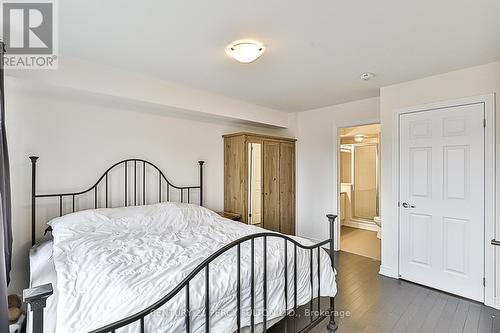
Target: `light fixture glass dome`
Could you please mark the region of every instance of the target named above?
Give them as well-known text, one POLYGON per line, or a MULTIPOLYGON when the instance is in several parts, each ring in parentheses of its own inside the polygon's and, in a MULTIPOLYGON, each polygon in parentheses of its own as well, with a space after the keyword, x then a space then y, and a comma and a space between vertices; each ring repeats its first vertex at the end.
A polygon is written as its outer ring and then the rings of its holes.
POLYGON ((364 140, 364 135, 360 134, 354 136, 354 140, 357 142, 363 142, 364 140))
POLYGON ((251 40, 240 40, 232 43, 226 47, 226 53, 233 58, 239 62, 244 63, 249 63, 254 61, 258 58, 264 53, 265 49, 264 45, 258 42, 251 40))

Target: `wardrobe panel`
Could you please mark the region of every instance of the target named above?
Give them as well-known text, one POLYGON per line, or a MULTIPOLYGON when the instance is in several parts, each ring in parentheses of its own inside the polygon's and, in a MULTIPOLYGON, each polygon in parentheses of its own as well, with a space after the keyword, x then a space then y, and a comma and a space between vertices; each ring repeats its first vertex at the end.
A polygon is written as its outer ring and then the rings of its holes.
POLYGON ((295 235, 295 151, 293 143, 283 142, 285 143, 280 143, 280 175, 279 179, 280 195, 280 232, 291 235, 295 235))
POLYGON ((264 141, 263 150, 263 181, 264 187, 263 210, 263 227, 266 229, 279 232, 280 230, 280 197, 279 193, 280 189, 279 187, 280 153, 279 155, 280 147, 280 143, 272 141, 264 141))
POLYGON ((245 140, 245 136, 236 136, 234 137, 229 137, 224 139, 224 173, 225 177, 224 184, 224 210, 230 212, 241 214, 241 218, 242 222, 247 223, 246 204, 247 206, 247 157, 245 140))

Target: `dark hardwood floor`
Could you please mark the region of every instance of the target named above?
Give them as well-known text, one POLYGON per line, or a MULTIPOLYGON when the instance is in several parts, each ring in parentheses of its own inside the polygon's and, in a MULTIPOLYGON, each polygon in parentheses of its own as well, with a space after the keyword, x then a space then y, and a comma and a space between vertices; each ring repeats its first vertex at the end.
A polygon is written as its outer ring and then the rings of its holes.
MULTIPOLYGON (((344 252, 338 252, 336 256, 338 295, 336 299, 336 307, 340 315, 337 319, 339 333, 405 332, 418 333, 473 332, 483 333, 500 332, 500 320, 495 320, 492 316, 500 317, 500 311, 485 306, 479 303, 448 294, 409 282, 388 278, 378 274, 380 262, 372 259, 344 252)), ((302 315, 298 320, 284 320, 272 327, 269 331, 273 333, 285 332, 285 325, 289 325, 288 332, 294 332, 293 325, 303 328, 303 321, 310 319, 302 315)), ((328 319, 309 332, 319 333, 327 332, 326 327, 328 319)), ((325 309, 328 305, 328 299, 324 298, 322 302, 325 309)))

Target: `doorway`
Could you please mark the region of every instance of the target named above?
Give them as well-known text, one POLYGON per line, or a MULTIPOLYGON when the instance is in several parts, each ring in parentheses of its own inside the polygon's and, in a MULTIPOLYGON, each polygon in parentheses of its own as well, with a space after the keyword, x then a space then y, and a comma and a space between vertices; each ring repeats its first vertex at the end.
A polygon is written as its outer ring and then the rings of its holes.
POLYGON ((381 256, 381 221, 379 211, 380 155, 380 124, 371 124, 360 126, 340 128, 338 133, 339 168, 338 182, 340 186, 338 201, 339 205, 340 235, 340 250, 380 260, 381 256))

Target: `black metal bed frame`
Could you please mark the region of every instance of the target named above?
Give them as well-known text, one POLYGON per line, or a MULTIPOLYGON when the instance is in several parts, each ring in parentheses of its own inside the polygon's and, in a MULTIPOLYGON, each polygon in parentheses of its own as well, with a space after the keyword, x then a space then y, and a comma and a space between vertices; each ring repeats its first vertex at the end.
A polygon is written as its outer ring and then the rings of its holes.
MULTIPOLYGON (((158 172, 158 204, 164 197, 168 202, 170 199, 170 188, 180 191, 180 202, 185 203, 184 193, 187 193, 187 203, 191 203, 191 190, 199 189, 199 204, 203 207, 203 167, 204 161, 198 161, 199 165, 199 177, 200 185, 196 186, 177 186, 170 182, 159 168, 152 163, 143 159, 132 158, 123 160, 116 163, 109 167, 101 176, 94 185, 85 190, 76 192, 48 194, 36 194, 36 164, 39 156, 30 156, 32 171, 32 192, 31 199, 32 213, 31 217, 32 237, 32 247, 36 242, 36 198, 59 198, 59 216, 64 215, 63 202, 63 198, 72 197, 72 212, 76 212, 75 203, 75 199, 79 196, 94 191, 94 209, 101 208, 109 208, 108 193, 109 195, 108 180, 108 176, 112 170, 124 164, 124 206, 127 206, 141 204, 138 200, 138 193, 141 189, 138 185, 140 181, 137 176, 137 165, 142 163, 142 204, 146 204, 146 166, 151 167, 158 172), (128 197, 130 189, 128 186, 129 172, 128 168, 131 163, 133 166, 133 189, 134 195, 133 200, 133 204, 129 202, 133 199, 128 197), (105 191, 105 203, 104 207, 100 207, 98 197, 98 186, 104 181, 105 191), (166 182, 166 193, 162 197, 162 181, 166 182)), ((52 230, 48 226, 46 232, 52 230)))
MULTIPOLYGON (((334 223, 337 216, 332 214, 328 214, 330 238, 326 240, 311 246, 306 246, 285 235, 271 232, 266 232, 249 235, 236 240, 222 247, 203 261, 172 290, 158 301, 144 309, 130 316, 95 330, 89 333, 101 333, 114 332, 118 329, 134 323, 139 323, 141 333, 145 333, 145 318, 161 307, 185 289, 186 297, 184 312, 186 332, 190 333, 191 325, 190 294, 190 281, 201 272, 205 272, 205 305, 204 312, 206 333, 210 333, 210 305, 209 294, 210 280, 209 267, 210 263, 227 252, 236 248, 237 258, 237 305, 236 312, 238 333, 241 329, 241 243, 250 242, 251 255, 250 259, 251 271, 251 291, 250 332, 255 332, 255 239, 263 239, 263 299, 262 326, 263 332, 267 332, 267 238, 283 238, 285 263, 284 275, 285 317, 289 316, 296 317, 298 308, 297 299, 297 249, 310 250, 310 276, 311 292, 309 324, 298 332, 307 332, 326 318, 330 318, 327 327, 328 331, 334 331, 338 328, 335 319, 335 299, 331 296, 328 310, 321 311, 321 293, 320 262, 322 246, 329 245, 331 265, 334 269, 334 223), (314 309, 313 270, 313 252, 317 250, 317 281, 317 309, 314 309), (289 243, 293 244, 293 277, 288 277, 288 247, 289 243), (292 295, 288 295, 288 282, 289 278, 293 278, 294 291, 292 295), (289 297, 293 297, 293 310, 288 310, 289 297), (314 319, 313 312, 318 314, 314 319)), ((200 205, 203 205, 203 161, 199 161, 200 186, 176 186, 169 182, 161 170, 152 163, 142 159, 127 159, 116 163, 107 169, 94 185, 85 191, 53 194, 36 194, 36 164, 38 157, 30 156, 32 167, 32 245, 36 242, 36 215, 35 207, 37 198, 59 197, 59 215, 64 215, 63 200, 66 196, 72 198, 72 212, 76 211, 75 204, 75 197, 89 192, 94 191, 94 208, 99 208, 98 194, 98 187, 104 178, 105 186, 105 207, 108 208, 108 175, 112 169, 123 164, 125 169, 124 185, 125 189, 125 196, 124 205, 129 207, 128 188, 128 164, 133 163, 134 167, 134 205, 137 205, 137 163, 143 163, 143 187, 142 204, 146 204, 145 195, 146 174, 145 169, 147 164, 157 170, 159 175, 159 184, 158 203, 164 197, 168 202, 170 198, 169 191, 170 187, 180 190, 180 201, 184 203, 184 192, 187 191, 187 202, 190 203, 190 190, 200 189, 200 205), (167 183, 167 193, 163 196, 161 190, 162 179, 167 183)), ((23 290, 24 301, 28 303, 33 314, 32 333, 43 333, 43 310, 46 305, 46 299, 51 296, 53 292, 51 283, 23 290)))

